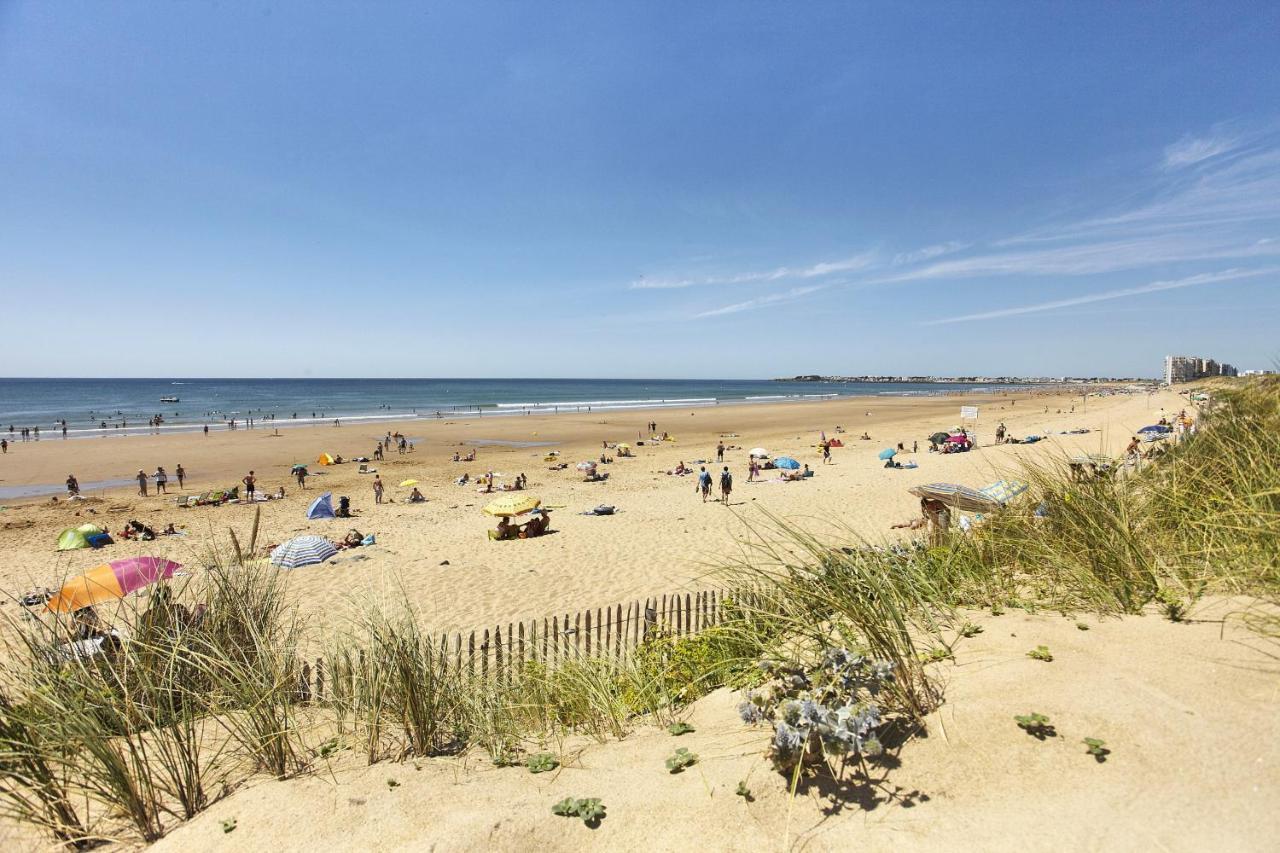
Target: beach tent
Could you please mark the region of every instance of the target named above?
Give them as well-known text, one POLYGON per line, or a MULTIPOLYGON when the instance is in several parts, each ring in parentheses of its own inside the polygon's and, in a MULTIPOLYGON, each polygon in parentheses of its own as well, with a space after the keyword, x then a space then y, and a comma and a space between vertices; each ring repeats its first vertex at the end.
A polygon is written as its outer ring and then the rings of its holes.
POLYGON ((119 599, 130 593, 164 579, 170 578, 182 566, 171 561, 155 557, 136 557, 112 561, 95 567, 84 574, 67 582, 47 603, 48 610, 65 613, 72 612, 105 600, 119 599))
POLYGON ((317 464, 327 466, 335 464, 334 457, 327 453, 322 453, 316 460, 317 464))
POLYGON ((272 551, 270 558, 271 563, 286 569, 290 569, 320 563, 332 557, 338 550, 334 544, 321 536, 307 535, 289 540, 272 551))
POLYGON ((63 551, 81 549, 90 547, 86 533, 83 532, 76 528, 67 528, 60 533, 57 542, 57 551, 63 551))
POLYGON ((785 457, 780 457, 773 462, 776 469, 796 470, 801 467, 799 462, 792 458, 783 456, 785 457))
POLYGON ((332 492, 326 492, 314 500, 309 507, 307 511, 307 515, 308 519, 312 519, 335 518, 335 513, 332 504, 332 492))
POLYGON ((890 448, 886 448, 877 455, 880 460, 888 460, 896 456, 897 450, 890 448))
POLYGON ((1139 433, 1162 433, 1171 432, 1172 428, 1162 425, 1149 425, 1138 430, 1139 433))

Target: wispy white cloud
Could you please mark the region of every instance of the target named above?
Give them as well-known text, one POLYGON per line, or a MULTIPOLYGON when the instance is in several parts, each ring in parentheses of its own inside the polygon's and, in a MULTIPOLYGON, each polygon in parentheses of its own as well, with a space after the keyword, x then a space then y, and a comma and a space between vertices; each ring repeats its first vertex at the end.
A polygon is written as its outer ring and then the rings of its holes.
POLYGON ((1049 311, 1081 305, 1124 298, 1157 292, 1219 283, 1280 273, 1279 267, 1252 270, 1230 269, 1215 273, 1200 274, 1178 279, 1152 282, 1145 285, 1020 306, 927 321, 920 323, 927 326, 986 320, 1049 311))
POLYGON ((1241 145, 1245 138, 1234 134, 1216 133, 1209 136, 1198 137, 1189 134, 1165 148, 1163 165, 1165 169, 1176 169, 1196 164, 1229 152, 1241 145))
POLYGON ((812 293, 825 289, 826 285, 811 285, 800 287, 792 288, 784 292, 770 294, 728 305, 696 314, 695 319, 714 317, 737 313, 787 303, 812 293))
POLYGON ((642 277, 630 283, 630 289, 679 289, 707 285, 725 285, 769 282, 793 278, 807 279, 867 269, 876 262, 875 252, 865 252, 841 260, 822 262, 800 267, 781 267, 771 270, 699 277, 653 278, 642 277))
POLYGON ((937 244, 916 250, 895 255, 892 262, 894 266, 908 265, 923 262, 943 255, 950 254, 969 248, 971 244, 959 241, 949 241, 944 243, 937 244))

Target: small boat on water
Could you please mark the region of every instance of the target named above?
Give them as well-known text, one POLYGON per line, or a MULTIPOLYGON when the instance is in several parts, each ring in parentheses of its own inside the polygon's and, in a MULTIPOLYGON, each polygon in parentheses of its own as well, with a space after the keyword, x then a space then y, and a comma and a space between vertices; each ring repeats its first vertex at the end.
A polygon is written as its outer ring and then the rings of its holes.
POLYGON ((160 402, 165 403, 173 403, 180 402, 179 397, 173 396, 164 396, 160 398, 160 402))

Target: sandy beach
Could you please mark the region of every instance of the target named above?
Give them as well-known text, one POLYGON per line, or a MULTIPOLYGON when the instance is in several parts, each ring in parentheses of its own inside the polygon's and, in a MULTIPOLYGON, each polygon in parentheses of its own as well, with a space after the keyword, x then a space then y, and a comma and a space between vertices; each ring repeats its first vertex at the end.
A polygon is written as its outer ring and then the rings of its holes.
POLYGON ((51 585, 105 560, 140 554, 169 557, 199 570, 211 544, 229 548, 228 528, 246 537, 255 509, 244 504, 178 509, 176 495, 234 486, 252 469, 262 490, 286 489, 285 499, 263 503, 259 544, 275 544, 304 532, 340 538, 352 528, 377 537, 377 544, 289 574, 290 588, 306 614, 324 624, 371 600, 408 600, 430 631, 473 629, 511 619, 534 618, 698 587, 700 578, 765 511, 808 524, 843 523, 874 542, 891 536, 890 525, 919 514, 908 487, 937 480, 981 486, 1029 461, 1084 452, 1118 453, 1136 429, 1183 405, 1183 397, 1163 392, 1128 396, 1034 395, 908 398, 855 398, 832 401, 581 415, 419 420, 401 423, 255 430, 18 443, 0 461, 2 486, 60 483, 71 472, 83 482, 120 479, 163 465, 170 474, 169 495, 141 498, 134 485, 87 492, 94 500, 70 503, 45 497, 8 502, 0 513, 0 588, 11 594, 51 585), (492 542, 485 536, 493 521, 479 511, 491 497, 454 481, 465 472, 473 479, 491 470, 501 485, 525 473, 531 492, 553 507, 553 535, 524 541, 492 542), (83 521, 105 522, 114 533, 135 517, 159 531, 171 522, 186 534, 147 542, 120 541, 102 550, 54 551, 58 532, 83 521), (736 483, 730 504, 701 503, 694 478, 666 475, 680 463, 712 462, 720 439, 736 483), (381 474, 388 502, 375 506, 370 474, 358 474, 358 464, 315 465, 319 453, 369 457, 385 431, 401 431, 414 443, 414 451, 369 464, 381 474), (978 450, 953 456, 927 453, 926 435, 958 424, 960 405, 979 405, 978 450), (676 440, 635 447, 635 455, 600 467, 608 481, 588 484, 573 464, 600 457, 602 442, 636 442, 650 419, 676 440), (747 482, 747 450, 759 446, 808 464, 817 474, 802 482, 781 482, 771 470, 757 483, 747 482), (307 521, 305 507, 323 491, 350 496, 358 518, 307 521), (876 454, 902 441, 917 469, 886 470, 876 454), (1038 444, 992 446, 994 428, 1002 420, 1012 436, 1048 435, 1038 444), (846 442, 824 466, 817 449, 821 432, 838 437, 846 442), (300 490, 288 472, 294 462, 310 464, 308 489, 300 490), (417 479, 427 503, 408 504, 405 479, 417 479), (579 514, 601 504, 616 505, 617 514, 603 518, 579 514), (570 468, 551 472, 543 456, 554 449, 570 468), (475 447, 474 463, 453 463, 452 455, 475 447), (173 471, 180 462, 189 475, 180 492, 173 471))

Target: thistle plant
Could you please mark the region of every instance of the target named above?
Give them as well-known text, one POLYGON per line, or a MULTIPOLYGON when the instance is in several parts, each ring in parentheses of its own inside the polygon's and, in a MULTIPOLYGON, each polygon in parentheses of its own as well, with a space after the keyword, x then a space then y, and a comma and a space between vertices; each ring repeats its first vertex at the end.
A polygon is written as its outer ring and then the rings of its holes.
POLYGON ((808 761, 878 755, 883 748, 875 732, 881 722, 881 713, 875 699, 881 689, 893 680, 893 666, 854 654, 843 648, 828 648, 816 666, 783 665, 772 661, 764 661, 760 666, 770 678, 763 687, 748 692, 739 707, 740 716, 748 724, 767 722, 774 726, 774 735, 767 754, 775 768, 784 773, 797 771, 808 761))
POLYGON ((552 771, 559 767, 559 761, 553 754, 544 752, 532 755, 526 760, 526 765, 530 773, 535 774, 552 771))

